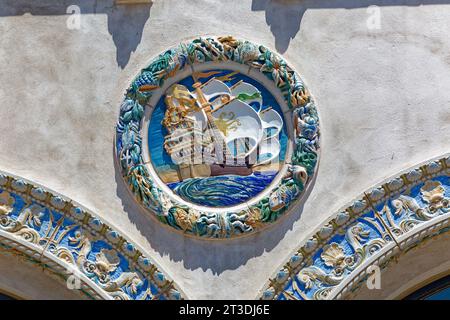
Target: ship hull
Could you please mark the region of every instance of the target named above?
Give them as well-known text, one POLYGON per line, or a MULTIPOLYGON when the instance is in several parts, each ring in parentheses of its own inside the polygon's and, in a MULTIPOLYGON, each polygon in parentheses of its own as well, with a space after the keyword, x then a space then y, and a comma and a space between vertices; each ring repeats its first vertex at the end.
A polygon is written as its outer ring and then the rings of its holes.
POLYGON ((210 166, 211 170, 211 176, 215 176, 228 175, 232 174, 234 175, 247 176, 253 173, 252 169, 244 165, 242 166, 231 166, 223 165, 225 166, 214 164, 210 166))
POLYGON ((195 165, 179 166, 178 171, 178 176, 179 182, 190 178, 209 177, 228 175, 232 175, 247 176, 253 173, 253 169, 245 165, 239 166, 234 165, 232 166, 228 165, 208 164, 199 164, 195 165))

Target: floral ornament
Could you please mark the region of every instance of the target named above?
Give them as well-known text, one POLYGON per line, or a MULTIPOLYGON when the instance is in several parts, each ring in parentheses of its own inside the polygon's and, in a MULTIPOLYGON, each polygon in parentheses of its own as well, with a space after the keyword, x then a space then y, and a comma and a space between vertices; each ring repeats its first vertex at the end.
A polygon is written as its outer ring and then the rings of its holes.
POLYGON ((12 211, 14 207, 15 199, 11 196, 9 192, 3 191, 4 192, 0 193, 0 216, 3 215, 7 215, 12 211))
POLYGON ((248 225, 249 225, 254 228, 258 228, 262 226, 263 225, 262 218, 261 210, 258 208, 251 208, 247 213, 246 221, 248 225))
POLYGON ((120 259, 117 254, 114 250, 106 249, 103 248, 100 252, 96 254, 96 262, 97 268, 99 271, 99 273, 110 273, 116 270, 116 269, 120 262, 120 259))
POLYGON ((188 230, 193 228, 196 222, 198 217, 195 211, 191 213, 189 213, 189 209, 185 209, 178 207, 179 208, 173 207, 169 210, 169 214, 173 215, 176 224, 180 226, 180 227, 183 231, 188 230))
POLYGON ((326 265, 333 268, 337 274, 341 274, 346 265, 346 258, 347 258, 343 249, 336 243, 332 243, 330 244, 325 246, 321 255, 321 257, 325 264, 326 265))
POLYGON ((282 216, 303 193, 306 186, 311 180, 316 169, 319 155, 319 120, 315 104, 299 75, 292 69, 282 57, 264 46, 227 36, 217 37, 198 38, 170 49, 156 57, 133 81, 127 90, 122 104, 116 130, 116 154, 124 179, 138 202, 161 222, 187 234, 204 238, 232 238, 262 229, 282 216), (287 160, 293 168, 292 172, 281 179, 278 184, 271 185, 266 195, 245 210, 233 211, 226 209, 219 213, 193 209, 166 194, 152 177, 142 157, 142 122, 145 108, 149 108, 147 104, 152 95, 176 74, 192 66, 209 62, 232 62, 245 65, 259 72, 269 79, 280 92, 292 114, 292 126, 294 130, 291 135, 294 148, 291 159, 287 160))
POLYGON ((429 204, 429 209, 433 212, 439 209, 449 207, 449 200, 445 198, 444 193, 445 195, 445 190, 441 183, 437 181, 427 181, 421 189, 422 198, 425 202, 429 204))

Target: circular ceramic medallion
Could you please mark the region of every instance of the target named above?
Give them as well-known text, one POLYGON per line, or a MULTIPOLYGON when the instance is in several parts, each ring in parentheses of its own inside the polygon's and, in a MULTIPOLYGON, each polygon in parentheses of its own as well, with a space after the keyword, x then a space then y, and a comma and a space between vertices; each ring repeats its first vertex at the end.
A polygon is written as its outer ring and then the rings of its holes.
POLYGON ((139 202, 162 222, 188 234, 211 238, 229 238, 261 229, 285 213, 304 191, 317 166, 319 143, 318 117, 314 103, 300 78, 281 57, 264 47, 229 37, 199 38, 171 49, 154 59, 133 81, 121 106, 116 139, 116 152, 124 178, 139 202))

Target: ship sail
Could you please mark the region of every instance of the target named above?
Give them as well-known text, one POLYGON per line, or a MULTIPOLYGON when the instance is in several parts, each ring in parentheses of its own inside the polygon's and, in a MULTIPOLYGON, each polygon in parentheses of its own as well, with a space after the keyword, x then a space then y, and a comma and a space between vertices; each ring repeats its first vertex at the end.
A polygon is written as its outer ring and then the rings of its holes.
MULTIPOLYGON (((231 96, 231 92, 228 86, 223 82, 214 78, 211 79, 211 80, 204 84, 201 88, 202 91, 207 101, 211 102, 214 98, 225 95, 227 96, 231 96)), ((194 93, 195 97, 196 96, 198 95, 194 93)))
POLYGON ((231 94, 236 97, 240 100, 250 105, 256 105, 255 111, 260 112, 262 105, 262 99, 260 91, 255 87, 251 84, 240 81, 231 88, 231 94))
POLYGON ((165 149, 172 156, 175 152, 177 157, 171 157, 177 165, 187 165, 193 153, 197 153, 206 148, 215 152, 215 163, 228 166, 254 166, 268 163, 278 156, 281 148, 278 140, 278 136, 283 126, 283 121, 280 115, 274 110, 270 108, 262 110, 262 97, 260 91, 252 85, 241 81, 230 87, 216 78, 212 78, 204 84, 197 82, 193 86, 195 90, 191 92, 184 86, 177 84, 171 87, 167 93, 166 103, 168 107, 163 123, 169 133, 165 140, 165 149), (186 152, 186 134, 174 133, 180 128, 185 129, 194 134, 209 134, 209 138, 199 146, 196 140, 188 140, 194 144, 188 148, 191 152, 186 152))
POLYGON ((264 131, 264 135, 266 139, 267 138, 278 137, 278 136, 281 131, 283 127, 283 121, 280 115, 275 110, 271 109, 266 109, 259 113, 262 123, 262 127, 264 131))
POLYGON ((262 128, 262 124, 261 119, 256 111, 246 103, 239 100, 234 100, 213 113, 214 120, 218 128, 221 132, 223 134, 226 145, 230 148, 235 149, 234 156, 245 157, 249 155, 256 149, 257 145, 261 140, 263 132, 260 128, 262 128), (238 153, 234 146, 242 144, 246 142, 249 146, 248 150, 238 153))

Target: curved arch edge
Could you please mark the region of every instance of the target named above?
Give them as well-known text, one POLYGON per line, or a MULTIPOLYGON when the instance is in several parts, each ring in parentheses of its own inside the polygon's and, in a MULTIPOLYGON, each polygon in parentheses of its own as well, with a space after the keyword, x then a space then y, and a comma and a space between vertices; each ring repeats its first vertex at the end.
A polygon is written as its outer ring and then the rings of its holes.
MULTIPOLYGON (((0 254, 11 254, 17 257, 24 259, 24 262, 29 263, 35 266, 38 266, 47 273, 54 275, 60 282, 67 283, 67 280, 71 274, 67 272, 72 268, 65 261, 61 261, 48 252, 42 252, 42 248, 32 243, 27 242, 27 240, 18 238, 11 233, 0 230, 0 254)), ((96 285, 83 275, 79 274, 78 276, 80 280, 78 290, 80 295, 83 295, 90 299, 97 300, 106 300, 111 298, 96 285)))
POLYGON ((77 290, 92 299, 117 299, 130 300, 181 299, 185 296, 164 273, 130 241, 81 205, 41 186, 21 178, 0 171, 0 249, 20 256, 54 274, 64 281, 75 281, 77 290))
POLYGON ((384 183, 365 192, 348 206, 341 210, 325 223, 308 239, 295 252, 284 265, 268 282, 259 296, 260 299, 299 300, 324 299, 343 299, 351 292, 355 292, 368 277, 370 266, 376 265, 383 269, 395 258, 415 247, 424 240, 449 231, 450 227, 450 154, 446 154, 398 174, 384 183))

